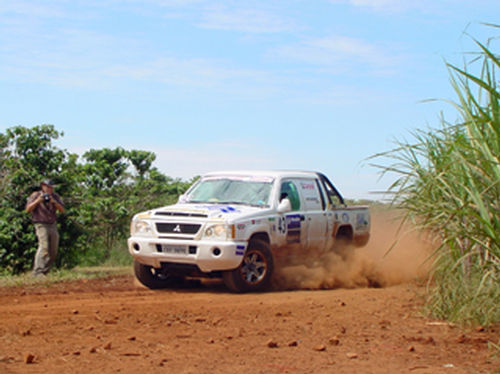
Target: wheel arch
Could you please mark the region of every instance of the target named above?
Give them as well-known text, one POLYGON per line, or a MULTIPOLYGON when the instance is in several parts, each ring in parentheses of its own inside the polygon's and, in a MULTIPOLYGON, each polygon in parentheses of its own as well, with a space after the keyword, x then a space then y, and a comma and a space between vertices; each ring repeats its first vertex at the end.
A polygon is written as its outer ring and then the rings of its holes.
POLYGON ((337 230, 335 237, 338 240, 345 240, 350 242, 352 241, 354 237, 354 233, 353 229, 351 225, 341 225, 337 230))
POLYGON ((256 232, 251 235, 248 241, 250 243, 253 241, 260 241, 264 242, 269 245, 270 245, 270 238, 268 233, 266 232, 256 232))

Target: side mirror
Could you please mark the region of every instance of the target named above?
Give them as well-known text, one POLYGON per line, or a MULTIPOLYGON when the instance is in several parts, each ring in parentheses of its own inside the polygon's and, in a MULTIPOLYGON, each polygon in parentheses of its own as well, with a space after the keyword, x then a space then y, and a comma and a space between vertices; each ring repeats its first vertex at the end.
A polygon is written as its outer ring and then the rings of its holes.
POLYGON ((292 208, 290 200, 287 198, 285 198, 280 201, 280 202, 277 209, 278 213, 280 213, 280 214, 292 211, 292 208))
POLYGON ((180 195, 178 199, 178 203, 185 203, 187 200, 187 195, 183 194, 181 195, 180 195))

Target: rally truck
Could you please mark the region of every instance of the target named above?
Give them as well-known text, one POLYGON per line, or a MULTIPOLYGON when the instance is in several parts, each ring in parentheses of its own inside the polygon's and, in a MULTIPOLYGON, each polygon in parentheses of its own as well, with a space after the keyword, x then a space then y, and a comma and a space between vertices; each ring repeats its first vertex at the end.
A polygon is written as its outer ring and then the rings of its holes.
POLYGON ((370 214, 367 206, 347 206, 342 196, 323 173, 304 171, 233 171, 210 173, 203 176, 180 197, 177 204, 139 213, 134 216, 131 223, 131 234, 128 240, 129 253, 134 257, 134 271, 137 278, 144 285, 153 289, 167 287, 187 277, 220 277, 229 289, 236 292, 262 291, 270 286, 276 257, 299 252, 306 256, 332 250, 336 241, 343 240, 361 247, 368 242, 370 233, 370 214))

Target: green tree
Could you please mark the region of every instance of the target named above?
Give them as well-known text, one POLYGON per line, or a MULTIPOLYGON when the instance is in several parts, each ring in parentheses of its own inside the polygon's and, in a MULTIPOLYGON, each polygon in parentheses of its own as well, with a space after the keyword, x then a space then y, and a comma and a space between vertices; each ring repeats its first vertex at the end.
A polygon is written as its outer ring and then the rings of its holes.
POLYGON ((129 188, 126 183, 128 176, 127 170, 129 165, 126 151, 119 147, 114 149, 105 148, 99 150, 91 149, 84 154, 83 158, 86 162, 83 166, 84 171, 83 194, 84 198, 81 204, 81 217, 87 231, 92 239, 90 242, 94 249, 101 248, 102 259, 108 259, 111 250, 117 241, 125 236, 130 214, 128 207, 129 188))
POLYGON ((135 169, 139 179, 143 179, 146 173, 151 171, 151 167, 156 158, 155 154, 151 152, 137 150, 133 150, 128 152, 127 156, 130 161, 135 169))
MULTIPOLYGON (((58 191, 63 196, 74 188, 73 178, 62 179, 68 175, 64 171, 69 164, 76 168, 74 157, 66 152, 55 147, 51 142, 64 134, 59 132, 51 125, 40 125, 30 129, 20 126, 7 129, 6 134, 0 135, 0 160, 2 164, 0 178, 0 246, 0 265, 4 270, 15 273, 21 272, 32 267, 33 258, 36 251, 37 243, 29 215, 24 211, 26 199, 39 185, 41 180, 45 178, 52 178, 58 185, 58 191)), ((76 263, 78 255, 78 241, 81 231, 73 220, 75 214, 70 207, 65 214, 60 217, 60 222, 63 227, 60 243, 60 253, 57 261, 57 265, 71 266, 76 263)))
POLYGON ((95 264, 106 260, 115 248, 125 251, 130 219, 137 212, 173 203, 192 183, 168 177, 152 166, 156 156, 152 152, 137 150, 128 151, 121 148, 92 149, 86 152, 81 159, 76 155, 55 147, 53 141, 64 135, 51 125, 43 125, 30 128, 19 126, 7 129, 6 133, 0 135, 0 266, 5 272, 16 273, 31 269, 37 242, 29 215, 25 211, 25 202, 30 193, 39 188, 40 180, 51 178, 57 185, 56 191, 63 197, 67 211, 59 217, 60 235, 60 249, 55 266, 70 267, 80 263, 95 264))

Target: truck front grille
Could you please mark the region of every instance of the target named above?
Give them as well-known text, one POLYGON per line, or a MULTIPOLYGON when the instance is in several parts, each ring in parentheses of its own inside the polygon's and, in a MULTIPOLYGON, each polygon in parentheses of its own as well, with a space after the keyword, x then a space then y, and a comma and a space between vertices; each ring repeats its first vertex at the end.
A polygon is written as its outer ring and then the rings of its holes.
POLYGON ((199 230, 202 224, 195 224, 175 223, 156 223, 156 228, 158 233, 181 234, 196 234, 199 230))

